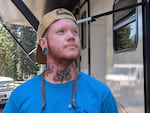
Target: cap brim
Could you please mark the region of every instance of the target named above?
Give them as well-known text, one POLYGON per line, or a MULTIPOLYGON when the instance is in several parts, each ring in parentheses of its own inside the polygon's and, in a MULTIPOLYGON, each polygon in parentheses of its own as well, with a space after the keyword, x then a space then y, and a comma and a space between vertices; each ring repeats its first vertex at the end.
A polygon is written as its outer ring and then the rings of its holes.
POLYGON ((36 60, 38 64, 46 64, 46 57, 43 53, 41 48, 39 44, 36 51, 36 60))

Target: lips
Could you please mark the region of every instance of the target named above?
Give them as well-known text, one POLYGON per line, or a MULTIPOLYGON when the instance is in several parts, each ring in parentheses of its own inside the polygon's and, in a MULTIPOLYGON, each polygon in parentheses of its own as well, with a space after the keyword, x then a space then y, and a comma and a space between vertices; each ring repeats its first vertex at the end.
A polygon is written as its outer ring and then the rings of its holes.
POLYGON ((78 47, 77 44, 69 44, 64 47, 72 47, 77 48, 78 47))

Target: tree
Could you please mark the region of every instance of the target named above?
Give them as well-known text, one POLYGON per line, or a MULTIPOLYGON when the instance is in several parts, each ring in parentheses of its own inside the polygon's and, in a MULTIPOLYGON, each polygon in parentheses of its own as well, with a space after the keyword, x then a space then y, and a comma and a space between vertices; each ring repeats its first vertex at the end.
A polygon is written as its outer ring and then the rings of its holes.
MULTIPOLYGON (((13 38, 5 29, 1 24, 0 29, 0 58, 4 60, 0 60, 1 65, 0 66, 0 76, 1 74, 3 75, 10 76, 16 79, 18 76, 22 78, 23 78, 24 75, 36 75, 39 68, 39 67, 29 60, 25 53, 20 48, 20 47, 13 38)), ((36 44, 36 33, 33 29, 32 27, 15 25, 6 25, 7 27, 11 32, 15 38, 21 45, 27 53, 28 53, 35 48, 36 44)), ((35 63, 35 53, 31 54, 31 57, 35 63)))
MULTIPOLYGON (((33 29, 32 27, 24 26, 15 25, 11 25, 10 28, 10 29, 12 32, 16 37, 19 42, 27 53, 28 53, 34 49, 36 45, 36 33, 33 29)), ((20 48, 18 51, 17 49, 17 53, 18 63, 19 63, 17 67, 18 73, 19 71, 19 77, 20 75, 22 79, 24 77, 22 76, 29 75, 33 75, 37 74, 37 65, 33 64, 34 63, 30 61, 23 51, 22 52, 20 48)), ((35 62, 35 54, 31 54, 31 56, 30 56, 33 61, 35 62)))
POLYGON ((116 33, 118 48, 119 50, 130 49, 134 47, 135 42, 135 38, 133 37, 134 38, 131 37, 130 39, 131 29, 131 28, 127 26, 123 26, 125 27, 122 27, 122 29, 118 30, 117 35, 116 33))
POLYGON ((0 76, 11 76, 11 75, 13 72, 12 59, 13 55, 12 52, 12 48, 14 43, 13 42, 11 38, 10 40, 10 36, 9 34, 5 29, 3 26, 3 25, 0 24, 0 76))

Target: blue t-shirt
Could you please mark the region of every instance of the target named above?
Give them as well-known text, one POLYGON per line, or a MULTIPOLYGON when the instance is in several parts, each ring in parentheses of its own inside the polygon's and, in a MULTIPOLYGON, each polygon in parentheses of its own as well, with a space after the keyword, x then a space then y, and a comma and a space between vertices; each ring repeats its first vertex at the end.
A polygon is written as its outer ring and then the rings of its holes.
MULTIPOLYGON (((76 93, 75 97, 76 109, 77 112, 71 107, 70 107, 72 100, 72 89, 74 82, 74 80, 61 84, 54 84, 49 82, 45 80, 44 82, 46 99, 46 104, 45 108, 42 113, 115 113, 119 113, 118 112, 115 100, 110 90, 106 85, 92 77, 82 72, 81 71, 77 79, 77 86, 76 93)), ((29 80, 16 88, 12 93, 7 102, 4 109, 3 113, 41 113, 42 109, 42 96, 41 89, 42 77, 43 76, 39 75, 29 80)))

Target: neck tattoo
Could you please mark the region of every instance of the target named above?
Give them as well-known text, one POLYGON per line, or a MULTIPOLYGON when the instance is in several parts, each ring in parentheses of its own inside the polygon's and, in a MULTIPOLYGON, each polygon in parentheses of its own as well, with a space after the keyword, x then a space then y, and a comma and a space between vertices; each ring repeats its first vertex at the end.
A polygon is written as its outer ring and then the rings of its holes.
POLYGON ((52 66, 48 66, 43 72, 42 75, 47 76, 49 76, 47 75, 53 72, 53 67, 54 66, 50 67, 52 66))
POLYGON ((59 82, 61 82, 65 80, 68 81, 71 79, 70 72, 70 68, 66 68, 62 70, 58 70, 57 69, 56 74, 53 79, 55 82, 61 81, 59 82))
MULTIPOLYGON (((69 81, 71 79, 70 72, 70 68, 67 67, 67 68, 61 70, 57 70, 55 75, 53 79, 55 83, 56 82, 62 82, 66 80, 67 81, 69 81)), ((49 76, 47 75, 54 72, 54 67, 49 65, 48 65, 46 69, 43 71, 42 75, 45 76, 49 76)))

